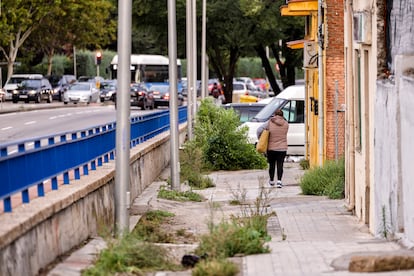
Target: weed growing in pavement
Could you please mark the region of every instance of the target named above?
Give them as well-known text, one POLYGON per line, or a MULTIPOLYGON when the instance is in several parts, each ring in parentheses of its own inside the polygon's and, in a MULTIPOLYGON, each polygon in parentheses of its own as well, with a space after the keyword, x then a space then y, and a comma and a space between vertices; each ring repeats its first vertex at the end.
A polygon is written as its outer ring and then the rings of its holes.
POLYGON ((192 191, 177 191, 166 188, 166 186, 161 186, 159 191, 158 194, 158 198, 162 198, 170 200, 181 201, 189 201, 200 202, 204 200, 204 199, 201 195, 196 193, 192 191))
POLYGON ((190 187, 197 189, 203 189, 215 186, 212 180, 207 176, 202 174, 203 166, 202 157, 202 153, 199 147, 196 147, 195 143, 186 142, 180 152, 180 175, 181 179, 187 182, 190 187))
POLYGON ((174 236, 170 233, 165 232, 161 227, 161 225, 167 218, 175 216, 174 214, 166 211, 158 210, 151 210, 144 214, 141 218, 139 222, 132 231, 132 235, 135 235, 137 238, 147 242, 162 243, 174 243, 174 236))
POLYGON ((284 228, 281 229, 282 235, 282 240, 286 240, 287 238, 287 236, 284 231, 284 228))
POLYGON ((89 276, 124 275, 123 273, 130 275, 143 275, 149 271, 159 271, 168 270, 175 271, 182 270, 181 266, 175 265, 168 255, 166 249, 140 240, 136 235, 130 234, 125 234, 122 238, 108 241, 108 247, 101 252, 97 261, 94 266, 82 271, 82 276, 89 276))
POLYGON ((309 160, 307 159, 301 159, 299 162, 300 167, 304 170, 306 170, 310 168, 309 160))
POLYGON ((384 238, 387 239, 388 237, 388 232, 390 231, 388 231, 386 215, 386 207, 384 204, 382 207, 382 222, 383 226, 382 233, 384 238))
POLYGON ((231 198, 230 203, 232 205, 237 205, 246 204, 246 199, 247 191, 245 188, 241 188, 240 183, 238 183, 237 189, 232 189, 228 184, 227 182, 227 186, 231 194, 231 198))
POLYGON ((236 275, 239 271, 237 265, 230 261, 221 259, 213 259, 215 260, 207 261, 202 261, 196 265, 192 272, 192 276, 214 276, 218 275, 223 276, 232 276, 236 275))
POLYGON ((337 161, 328 161, 321 167, 316 167, 309 170, 303 175, 300 181, 300 184, 303 194, 308 195, 320 195, 327 196, 332 199, 344 198, 345 177, 345 165, 344 158, 337 161))

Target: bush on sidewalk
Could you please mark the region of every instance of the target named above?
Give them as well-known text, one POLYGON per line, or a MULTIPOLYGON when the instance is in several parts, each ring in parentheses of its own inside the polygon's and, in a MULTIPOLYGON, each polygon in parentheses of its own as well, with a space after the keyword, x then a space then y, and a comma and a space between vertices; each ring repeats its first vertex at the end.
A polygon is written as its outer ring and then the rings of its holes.
POLYGON ((300 184, 303 194, 308 195, 314 195, 327 196, 332 199, 344 198, 345 176, 345 163, 343 158, 337 161, 328 161, 321 167, 316 167, 312 168, 304 174, 300 182, 300 184))
POLYGON ((217 107, 209 98, 202 100, 199 110, 197 114, 195 126, 194 130, 195 138, 187 143, 194 143, 194 147, 199 148, 201 152, 201 158, 204 169, 211 170, 229 170, 252 169, 263 169, 267 167, 266 159, 256 151, 254 146, 248 142, 247 135, 247 128, 239 128, 239 119, 234 110, 217 107))

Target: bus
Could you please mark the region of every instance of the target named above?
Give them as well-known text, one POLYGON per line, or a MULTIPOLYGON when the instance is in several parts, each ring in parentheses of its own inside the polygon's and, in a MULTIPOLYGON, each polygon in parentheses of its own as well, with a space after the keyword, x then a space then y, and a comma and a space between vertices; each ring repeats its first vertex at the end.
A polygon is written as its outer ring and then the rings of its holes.
MULTIPOLYGON (((132 53, 130 63, 131 61, 130 67, 131 83, 145 83, 148 88, 154 84, 168 84, 169 74, 169 58, 161 55, 133 54, 132 53)), ((118 55, 115 55, 112 60, 110 66, 110 79, 117 79, 118 59, 118 55)), ((177 89, 179 93, 182 93, 181 61, 177 59, 177 89)))

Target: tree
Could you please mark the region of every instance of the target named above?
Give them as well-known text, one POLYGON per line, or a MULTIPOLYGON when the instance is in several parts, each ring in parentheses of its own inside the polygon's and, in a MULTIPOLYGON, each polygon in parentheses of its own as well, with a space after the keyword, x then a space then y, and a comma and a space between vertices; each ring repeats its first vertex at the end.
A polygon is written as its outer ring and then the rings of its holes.
POLYGON ((19 49, 33 31, 41 25, 45 17, 49 16, 53 12, 53 8, 61 2, 58 0, 34 0, 30 1, 22 0, 4 0, 1 2, 2 6, 2 13, 0 17, 0 33, 2 34, 0 38, 0 50, 7 62, 7 81, 13 73, 13 68, 19 49))
POLYGON ((42 55, 47 57, 48 67, 47 73, 49 76, 52 72, 52 60, 55 52, 62 53, 72 53, 73 46, 80 48, 88 48, 92 50, 98 49, 116 39, 115 7, 113 2, 106 0, 97 1, 95 0, 85 0, 75 3, 71 0, 62 0, 60 4, 54 8, 54 12, 42 20, 44 22, 33 32, 28 41, 30 51, 40 51, 42 55))

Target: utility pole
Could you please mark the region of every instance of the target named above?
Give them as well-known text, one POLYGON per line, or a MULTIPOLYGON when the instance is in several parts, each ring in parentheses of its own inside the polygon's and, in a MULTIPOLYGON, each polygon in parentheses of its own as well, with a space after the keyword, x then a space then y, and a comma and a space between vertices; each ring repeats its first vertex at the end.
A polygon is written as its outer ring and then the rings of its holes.
POLYGON ((180 165, 178 155, 179 157, 179 150, 178 152, 179 144, 178 100, 177 85, 177 50, 176 27, 176 11, 175 0, 168 0, 168 45, 169 67, 170 93, 170 134, 171 138, 170 143, 170 150, 171 154, 170 161, 172 189, 179 191, 180 189, 180 180, 179 171, 180 165))
POLYGON ((116 124, 116 159, 115 192, 115 219, 116 223, 115 228, 118 234, 123 235, 129 231, 129 216, 128 212, 129 194, 128 189, 130 181, 130 101, 129 97, 130 83, 131 79, 130 74, 131 42, 132 0, 118 0, 118 7, 119 12, 118 21, 118 43, 117 47, 119 60, 118 65, 118 74, 117 78, 118 86, 117 101, 116 124))
POLYGON ((193 42, 192 35, 192 28, 191 26, 192 22, 191 18, 192 12, 192 0, 186 0, 186 44, 187 74, 187 131, 188 140, 193 140, 193 109, 192 111, 194 89, 193 84, 193 66, 192 57, 193 59, 192 50, 193 52, 192 43, 193 42))
POLYGON ((207 82, 208 80, 206 72, 208 67, 207 67, 206 46, 206 0, 202 0, 202 38, 201 59, 201 96, 203 100, 207 95, 207 89, 208 85, 207 82))

